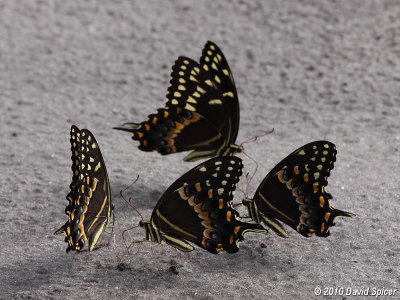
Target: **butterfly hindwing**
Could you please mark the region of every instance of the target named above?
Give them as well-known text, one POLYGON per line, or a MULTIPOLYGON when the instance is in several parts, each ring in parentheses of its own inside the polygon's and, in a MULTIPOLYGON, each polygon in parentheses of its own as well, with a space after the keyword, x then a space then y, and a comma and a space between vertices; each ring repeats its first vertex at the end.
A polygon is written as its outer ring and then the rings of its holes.
POLYGON ((262 226, 239 221, 239 215, 232 205, 233 194, 242 172, 242 161, 236 157, 221 157, 208 160, 185 174, 174 183, 170 187, 163 195, 154 209, 151 220, 152 237, 158 235, 166 242, 182 251, 190 251, 194 249, 187 241, 191 242, 214 254, 224 252, 233 253, 238 251, 239 244, 247 232, 265 232, 262 226))
POLYGON ((243 203, 247 205, 250 214, 255 221, 259 222, 263 222, 278 233, 284 236, 279 227, 277 220, 284 222, 304 236, 308 237, 314 235, 325 237, 330 234, 330 227, 334 225, 336 217, 341 216, 352 216, 353 214, 332 208, 330 202, 332 195, 326 192, 326 188, 331 170, 333 169, 337 151, 334 144, 326 141, 316 141, 308 144, 298 149, 292 153, 271 170, 260 185, 256 192, 253 200, 247 198, 243 203))
POLYGON ((65 225, 55 232, 55 234, 64 233, 68 244, 67 253, 71 250, 81 250, 87 242, 90 252, 94 248, 101 234, 110 220, 112 212, 112 207, 109 182, 105 165, 98 144, 90 131, 85 129, 79 130, 74 124, 71 128, 72 169, 73 173, 72 182, 70 186, 71 190, 67 197, 69 203, 66 210, 68 216, 68 220, 65 225))

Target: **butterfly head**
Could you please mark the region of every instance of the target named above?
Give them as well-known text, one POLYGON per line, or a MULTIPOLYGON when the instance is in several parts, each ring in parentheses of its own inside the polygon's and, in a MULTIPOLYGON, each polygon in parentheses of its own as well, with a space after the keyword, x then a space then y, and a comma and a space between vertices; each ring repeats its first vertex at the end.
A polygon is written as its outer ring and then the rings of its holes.
POLYGON ((248 210, 249 217, 253 220, 257 222, 258 218, 258 209, 256 204, 254 200, 247 197, 245 197, 242 201, 242 203, 248 210))
POLYGON ((244 149, 243 145, 239 145, 239 146, 234 144, 232 145, 231 146, 231 154, 234 155, 241 153, 245 152, 244 151, 244 149))
POLYGON ((145 239, 149 241, 161 243, 162 239, 160 235, 160 233, 157 228, 154 227, 151 221, 145 221, 141 220, 139 223, 139 226, 145 230, 146 237, 145 239))

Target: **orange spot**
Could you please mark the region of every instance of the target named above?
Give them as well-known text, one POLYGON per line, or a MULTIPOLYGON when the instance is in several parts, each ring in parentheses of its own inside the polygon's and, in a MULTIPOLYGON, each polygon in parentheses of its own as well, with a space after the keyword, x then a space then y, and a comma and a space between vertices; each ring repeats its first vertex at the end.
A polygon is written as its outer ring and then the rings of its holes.
POLYGON ((208 219, 209 217, 209 212, 202 212, 204 213, 200 213, 198 216, 202 219, 208 219))
POLYGON ((219 199, 219 209, 222 209, 224 207, 224 203, 223 199, 219 199))
POLYGON ((70 236, 69 241, 70 244, 73 245, 73 241, 72 236, 70 236))
POLYGON ((73 220, 74 220, 74 213, 73 211, 70 215, 70 219, 73 220))
POLYGON ((304 225, 300 224, 296 227, 296 230, 299 232, 301 232, 302 226, 304 225))
POLYGON ((303 178, 305 182, 308 182, 309 179, 308 174, 307 172, 306 174, 304 174, 303 178))
POLYGON ((296 187, 292 189, 292 192, 293 196, 297 197, 298 195, 298 187, 296 187))
POLYGON ((321 225, 321 232, 324 232, 325 228, 325 224, 323 222, 321 225))
POLYGON ((314 236, 314 232, 310 230, 309 231, 307 234, 309 238, 310 237, 314 236))
POLYGON ((305 205, 301 205, 299 208, 302 213, 307 214, 308 214, 307 209, 305 205))
POLYGON ((319 200, 320 207, 324 207, 325 201, 323 196, 321 196, 320 195, 319 200))
POLYGON ((76 202, 77 202, 78 205, 80 205, 80 196, 79 196, 76 202))
POLYGON ((297 196, 296 202, 302 204, 304 204, 304 196, 299 196, 298 198, 297 196))
POLYGON ((301 223, 305 224, 307 219, 307 217, 303 215, 301 215, 300 218, 300 223, 301 223))
POLYGON ((84 233, 82 237, 84 242, 86 243, 87 241, 86 235, 84 233))
POLYGON ((233 244, 234 240, 233 236, 231 236, 229 242, 231 244, 233 244))
POLYGON ((201 187, 200 183, 196 183, 195 186, 196 189, 199 193, 201 191, 201 187))
POLYGON ((67 227, 66 231, 67 235, 70 235, 71 229, 70 231, 70 227, 67 227))
POLYGON ((317 184, 313 184, 313 189, 314 193, 317 193, 318 191, 318 185, 317 184))
POLYGON ((192 197, 188 198, 188 202, 190 206, 195 206, 194 200, 194 196, 190 196, 192 197))
POLYGON ((176 113, 179 114, 180 114, 181 110, 182 112, 181 108, 178 107, 176 110, 176 113))
POLYGON ((179 130, 184 128, 184 125, 180 123, 176 122, 175 123, 176 129, 178 129, 179 130))
POLYGON ((155 124, 157 123, 158 119, 159 118, 155 117, 152 119, 152 123, 155 124))
POLYGON ((206 220, 202 222, 203 226, 207 228, 212 228, 211 223, 209 220, 206 220))
POLYGON ((86 177, 86 182, 88 186, 90 182, 90 177, 86 177))
POLYGON ((180 190, 178 191, 182 199, 186 200, 188 199, 188 195, 186 195, 184 187, 180 188, 182 189, 178 189, 180 190))
POLYGON ((168 111, 164 111, 164 118, 167 118, 169 116, 169 112, 168 111))
POLYGON ((231 211, 228 211, 226 215, 226 217, 227 221, 231 221, 231 211))
POLYGON ((148 143, 147 140, 143 140, 142 143, 142 144, 146 147, 148 143))
POLYGON ((203 211, 201 209, 202 203, 200 203, 196 205, 195 204, 194 209, 196 213, 200 213, 203 211))
POLYGON ((87 205, 83 205, 82 208, 83 209, 83 213, 86 213, 87 209, 87 205))
POLYGON ((328 212, 326 213, 325 213, 324 217, 326 222, 328 222, 328 221, 330 217, 330 213, 328 212))
POLYGON ((239 232, 240 228, 240 226, 236 226, 234 229, 234 233, 237 234, 239 232))
POLYGON ((299 167, 297 166, 294 167, 294 172, 296 175, 299 174, 299 167))
POLYGON ((146 123, 145 122, 144 126, 147 132, 148 131, 150 130, 150 125, 146 123))
MULTIPOLYGON (((79 223, 82 223, 84 219, 84 215, 82 214, 79 219, 79 223)), ((83 226, 82 229, 80 228, 83 233, 83 226)))
POLYGON ((202 244, 204 248, 207 248, 207 244, 206 243, 208 239, 205 237, 202 239, 202 244))
POLYGON ((211 230, 207 229, 206 228, 203 232, 203 236, 207 238, 210 238, 211 232, 211 230))
POLYGON ((176 147, 174 146, 169 147, 171 148, 171 153, 175 153, 176 151, 176 147))
POLYGON ((84 185, 81 185, 81 193, 84 194, 84 185))
POLYGON ((140 138, 142 138, 144 134, 143 133, 138 131, 137 134, 139 137, 140 138))
POLYGON ((209 190, 208 191, 208 196, 211 200, 213 194, 213 190, 211 189, 209 190))
POLYGON ((282 170, 278 172, 277 175, 278 179, 281 183, 285 183, 286 182, 283 177, 283 172, 285 171, 282 170))

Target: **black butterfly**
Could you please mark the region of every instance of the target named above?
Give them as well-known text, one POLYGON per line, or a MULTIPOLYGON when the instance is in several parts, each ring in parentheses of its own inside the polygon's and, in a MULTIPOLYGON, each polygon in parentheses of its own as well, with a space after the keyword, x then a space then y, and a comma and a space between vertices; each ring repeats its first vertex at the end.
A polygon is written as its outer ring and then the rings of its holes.
POLYGON ((100 149, 92 133, 88 129, 79 130, 76 126, 72 125, 70 133, 70 138, 72 154, 72 167, 73 175, 69 193, 66 197, 69 203, 64 212, 68 215, 68 221, 59 229, 53 234, 59 234, 64 233, 66 242, 68 243, 67 252, 71 250, 81 250, 88 241, 89 245, 89 251, 93 250, 101 234, 109 222, 113 211, 113 207, 111 200, 110 187, 106 167, 101 154, 100 149))
POLYGON ((327 181, 336 159, 337 152, 334 144, 326 141, 316 141, 303 146, 296 150, 283 160, 270 171, 258 188, 253 199, 243 199, 243 204, 247 206, 250 217, 257 223, 263 223, 283 237, 287 237, 287 233, 277 220, 284 222, 305 237, 315 236, 326 237, 330 235, 330 227, 335 225, 335 221, 338 216, 354 216, 354 214, 333 208, 330 203, 332 195, 326 192, 327 181))
POLYGON ((239 213, 232 208, 232 202, 234 191, 241 175, 243 166, 240 158, 234 157, 221 157, 211 159, 197 166, 185 174, 173 183, 161 197, 153 211, 150 221, 140 222, 140 226, 145 229, 147 240, 160 243, 164 241, 170 245, 182 251, 191 251, 195 248, 187 242, 193 243, 214 254, 223 252, 234 253, 238 251, 240 242, 248 232, 267 232, 260 224, 250 224, 239 221, 239 213))
POLYGON ((146 151, 157 151, 163 155, 178 152, 195 150, 184 158, 185 161, 193 161, 203 158, 218 156, 227 156, 242 152, 243 148, 235 144, 239 126, 239 105, 237 93, 233 77, 227 62, 221 50, 213 43, 209 41, 205 44, 199 64, 187 57, 179 57, 172 68, 170 84, 167 94, 166 107, 157 110, 155 114, 149 115, 147 120, 141 123, 126 123, 114 129, 132 132, 132 139, 139 141, 139 149, 146 151))

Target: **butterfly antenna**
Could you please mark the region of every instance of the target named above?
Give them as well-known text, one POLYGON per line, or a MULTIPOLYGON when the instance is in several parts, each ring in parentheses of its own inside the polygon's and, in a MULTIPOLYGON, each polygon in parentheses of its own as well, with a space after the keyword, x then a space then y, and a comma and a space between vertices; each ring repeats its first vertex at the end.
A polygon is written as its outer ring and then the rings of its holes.
POLYGON ((246 193, 248 193, 248 192, 250 185, 251 182, 256 173, 257 173, 258 169, 258 162, 250 156, 244 152, 242 153, 255 163, 255 167, 256 166, 254 171, 249 180, 248 176, 248 172, 246 176, 247 185, 246 189, 246 193))
POLYGON ((249 140, 246 140, 239 145, 241 146, 245 145, 243 144, 254 142, 258 140, 258 138, 260 138, 267 135, 272 133, 274 132, 274 128, 273 128, 269 131, 267 131, 259 135, 257 135, 248 139, 249 140))
POLYGON ((133 181, 134 182, 122 190, 120 191, 120 195, 125 202, 133 209, 136 211, 143 221, 144 219, 142 215, 139 211, 131 202, 131 198, 130 197, 128 201, 125 197, 124 198, 123 192, 129 188, 138 181, 139 177, 139 174, 136 179, 133 181))
MULTIPOLYGON (((243 187, 241 182, 237 185, 237 189, 243 194, 245 198, 247 197, 246 192, 246 191, 243 187)), ((233 208, 237 207, 238 206, 242 204, 240 203, 235 203, 234 205, 233 203, 233 208)), ((246 182, 248 177, 248 172, 246 173, 245 171, 246 182)))

